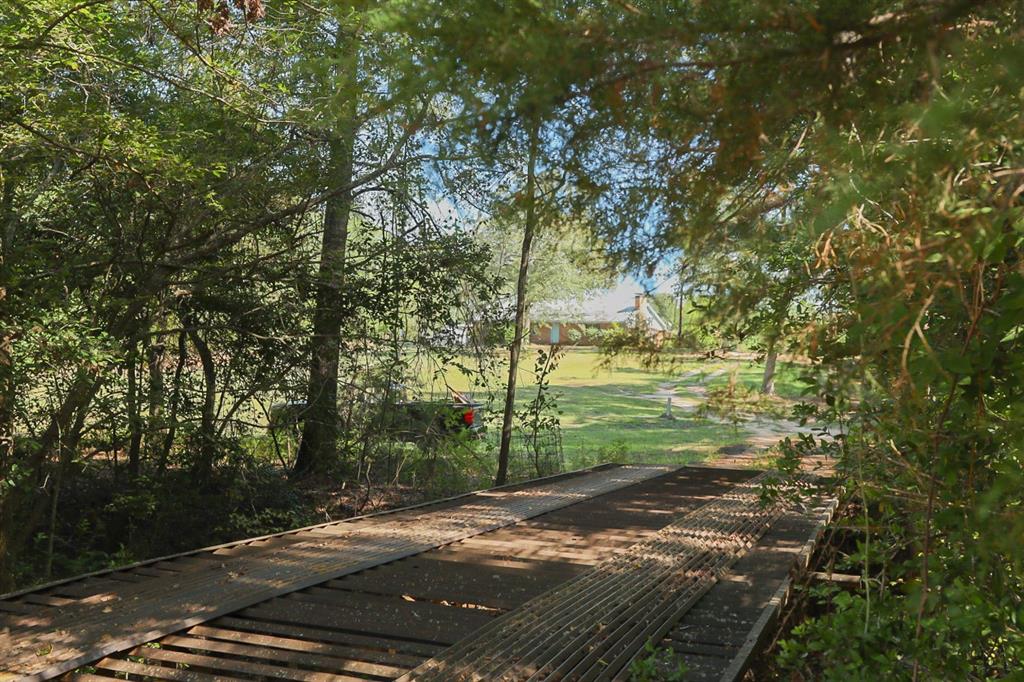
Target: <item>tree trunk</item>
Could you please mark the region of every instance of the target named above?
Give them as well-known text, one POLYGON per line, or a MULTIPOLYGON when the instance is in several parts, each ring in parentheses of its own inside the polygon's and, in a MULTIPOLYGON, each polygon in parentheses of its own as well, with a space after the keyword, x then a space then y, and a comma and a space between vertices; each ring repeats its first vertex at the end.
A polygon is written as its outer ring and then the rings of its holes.
MULTIPOLYGON (((9 315, 0 315, 0 478, 7 482, 14 462, 14 385, 12 352, 13 332, 7 326, 9 315)), ((16 482, 15 487, 0 496, 0 594, 11 591, 14 587, 14 555, 17 548, 13 535, 16 525, 15 511, 19 505, 9 497, 20 497, 16 482)), ((5 258, 8 245, 5 233, 3 242, 0 246, 0 311, 6 306, 6 269, 9 261, 5 258)))
MULTIPOLYGON (((50 417, 47 427, 19 463, 24 477, 15 481, 0 497, 0 587, 12 583, 12 570, 18 557, 43 519, 49 507, 49 497, 44 491, 47 478, 55 471, 54 466, 65 468, 73 461, 90 406, 105 378, 105 372, 98 373, 82 368, 78 372, 57 410, 50 417)), ((111 321, 107 328, 109 335, 121 338, 131 338, 139 332, 138 321, 151 289, 145 289, 130 303, 119 317, 111 321)), ((166 271, 157 268, 152 274, 150 285, 163 284, 166 271)), ((6 480, 8 471, 0 471, 6 480)))
POLYGON ((193 467, 192 473, 195 480, 201 483, 208 482, 217 458, 217 440, 215 430, 216 404, 216 368, 211 350, 196 328, 186 322, 187 333, 200 359, 204 381, 204 398, 201 414, 199 455, 193 467))
MULTIPOLYGON (((344 303, 344 262, 347 248, 348 224, 352 198, 350 192, 345 192, 327 202, 324 218, 324 230, 316 294, 316 308, 314 312, 310 372, 302 437, 293 472, 297 475, 328 470, 336 461, 339 417, 337 403, 338 377, 341 329, 346 314, 344 303)), ((345 138, 332 140, 331 149, 333 184, 337 186, 350 183, 352 174, 354 133, 345 138)))
MULTIPOLYGON (((0 478, 7 482, 14 462, 14 420, 13 405, 14 391, 13 368, 11 353, 11 336, 5 328, 0 328, 0 478)), ((13 512, 16 505, 8 497, 17 493, 13 489, 0 496, 0 594, 13 590, 13 540, 12 535, 15 523, 13 512)), ((4 305, 4 289, 0 286, 0 306, 4 305)))
MULTIPOLYGON (((10 325, 11 316, 7 314, 7 284, 10 280, 10 256, 12 249, 15 216, 13 211, 14 191, 13 182, 6 167, 0 165, 0 231, 0 302, 0 343, 0 477, 6 478, 6 473, 13 460, 14 446, 14 415, 15 385, 13 359, 14 330, 10 325)), ((4 548, 0 545, 0 555, 4 548)))
MULTIPOLYGON (((165 380, 163 366, 166 353, 164 334, 159 334, 150 338, 145 348, 148 381, 147 398, 147 414, 145 432, 145 448, 147 457, 151 463, 157 458, 159 451, 159 434, 164 427, 165 380)), ((154 317, 157 332, 163 331, 163 309, 158 309, 154 317)))
POLYGON ((765 395, 775 395, 775 377, 778 354, 776 350, 776 342, 773 337, 769 342, 766 354, 765 364, 763 378, 760 392, 765 395))
POLYGON ((510 362, 504 409, 495 485, 504 485, 507 479, 512 432, 518 367, 526 317, 528 275, 532 244, 537 222, 536 207, 536 167, 539 133, 537 124, 533 124, 530 133, 525 194, 526 202, 526 213, 516 293, 516 304, 513 340, 510 349, 509 358, 510 362))
POLYGON ((180 402, 182 376, 187 357, 187 334, 182 330, 178 336, 177 348, 178 352, 178 359, 173 378, 173 389, 169 407, 169 412, 167 422, 167 429, 162 446, 157 467, 160 472, 165 472, 176 435, 177 423, 177 418, 180 402))
POLYGON ((683 339, 684 328, 683 321, 684 323, 685 301, 684 292, 682 282, 680 279, 679 289, 678 306, 678 317, 676 334, 678 343, 679 341, 680 345, 683 339))
MULTIPOLYGON (((8 481, 14 462, 14 413, 15 385, 13 359, 14 330, 10 325, 11 316, 7 312, 7 284, 10 280, 10 257, 14 227, 14 216, 13 209, 14 189, 7 165, 0 165, 0 249, 0 479, 8 481)), ((16 521, 13 517, 14 505, 5 498, 17 491, 13 490, 0 496, 0 593, 5 593, 13 589, 13 532, 16 521)))
POLYGON ((41 477, 46 461, 55 455, 60 456, 63 452, 77 416, 87 409, 104 379, 84 369, 81 369, 56 413, 51 416, 47 429, 44 431, 32 456, 29 460, 29 468, 35 471, 37 477, 41 477))
POLYGON ((43 436, 37 449, 25 461, 25 478, 13 481, 13 485, 0 497, 0 592, 6 592, 13 587, 13 573, 19 557, 51 507, 51 499, 46 489, 52 474, 62 475, 72 461, 76 452, 89 406, 101 384, 101 380, 84 371, 79 374, 43 436))
POLYGON ((0 504, 0 594, 10 592, 15 588, 14 575, 16 550, 18 549, 14 536, 16 521, 14 513, 16 505, 10 501, 0 504))
MULTIPOLYGON (((353 197, 350 190, 332 197, 325 205, 322 246, 315 295, 309 378, 301 439, 293 470, 295 476, 326 472, 336 463, 339 420, 337 401, 341 328, 347 313, 344 297, 344 273, 348 234, 348 224, 353 197)), ((329 141, 329 188, 345 186, 352 182, 355 140, 357 135, 356 112, 356 97, 352 94, 335 132, 329 141)), ((336 43, 338 48, 343 49, 351 67, 343 82, 355 84, 355 59, 358 47, 358 37, 346 36, 339 30, 336 43)))
POLYGON ((127 357, 127 407, 130 437, 128 452, 128 471, 131 476, 138 476, 140 469, 140 464, 142 437, 142 424, 140 400, 141 396, 137 374, 139 361, 138 346, 137 342, 133 339, 127 357))

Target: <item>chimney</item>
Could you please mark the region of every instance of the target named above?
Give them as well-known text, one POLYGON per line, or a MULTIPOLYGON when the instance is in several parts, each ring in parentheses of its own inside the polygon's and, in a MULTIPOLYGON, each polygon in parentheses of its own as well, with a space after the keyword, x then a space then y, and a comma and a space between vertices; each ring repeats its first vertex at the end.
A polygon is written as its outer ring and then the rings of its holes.
POLYGON ((643 293, 639 293, 634 295, 634 305, 636 314, 639 318, 645 316, 646 312, 646 298, 643 293))

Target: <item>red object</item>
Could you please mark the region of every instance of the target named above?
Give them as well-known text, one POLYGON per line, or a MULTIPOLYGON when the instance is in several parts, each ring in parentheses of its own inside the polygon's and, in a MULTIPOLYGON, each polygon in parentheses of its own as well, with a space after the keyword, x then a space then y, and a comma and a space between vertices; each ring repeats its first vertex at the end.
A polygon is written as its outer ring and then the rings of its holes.
POLYGON ((474 422, 475 415, 474 410, 470 409, 464 412, 462 416, 464 423, 468 426, 472 426, 474 422))

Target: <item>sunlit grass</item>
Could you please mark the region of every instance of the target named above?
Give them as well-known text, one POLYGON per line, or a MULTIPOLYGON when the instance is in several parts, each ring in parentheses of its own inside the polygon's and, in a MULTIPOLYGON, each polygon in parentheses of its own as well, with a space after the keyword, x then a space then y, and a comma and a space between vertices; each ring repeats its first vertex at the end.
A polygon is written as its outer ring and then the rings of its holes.
MULTIPOLYGON (((760 387, 763 365, 745 360, 686 361, 674 364, 671 371, 646 369, 637 358, 618 358, 610 367, 603 363, 601 354, 595 349, 568 349, 550 378, 550 390, 557 395, 564 454, 567 468, 576 468, 607 461, 685 464, 715 455, 720 447, 743 443, 749 434, 742 427, 694 417, 676 409, 672 420, 662 418, 666 401, 654 395, 663 387, 676 386, 674 395, 698 403, 704 398, 694 386, 706 379, 709 386, 727 385, 731 373, 735 372, 737 384, 755 390, 760 387)), ((504 377, 502 373, 489 385, 474 383, 457 371, 449 371, 443 378, 453 389, 471 392, 486 405, 491 429, 499 429, 504 377)), ((522 408, 536 393, 536 379, 533 370, 537 347, 525 348, 518 378, 517 401, 522 408)), ((798 398, 803 384, 797 383, 800 369, 780 363, 777 370, 776 387, 781 397, 790 400, 798 398)))
MULTIPOLYGON (((722 374, 707 381, 707 387, 720 387, 728 384, 730 373, 735 372, 737 385, 749 390, 757 391, 761 388, 764 368, 763 364, 750 361, 735 361, 727 363, 721 363, 720 368, 727 370, 722 374)), ((804 367, 779 363, 776 370, 775 379, 775 390, 778 397, 788 400, 798 400, 803 397, 802 392, 807 385, 799 381, 800 376, 806 371, 804 367)))

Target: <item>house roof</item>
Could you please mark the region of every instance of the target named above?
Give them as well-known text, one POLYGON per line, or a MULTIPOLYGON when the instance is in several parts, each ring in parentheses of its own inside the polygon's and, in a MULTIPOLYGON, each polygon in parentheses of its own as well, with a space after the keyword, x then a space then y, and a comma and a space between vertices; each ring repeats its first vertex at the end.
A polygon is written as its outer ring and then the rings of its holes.
MULTIPOLYGON (((637 314, 636 296, 647 296, 645 288, 632 278, 625 278, 612 288, 595 291, 583 296, 535 305, 532 315, 534 319, 552 322, 575 323, 614 323, 627 324, 633 322, 637 314)), ((670 331, 671 327, 648 302, 644 306, 644 314, 651 329, 655 331, 670 331)))

